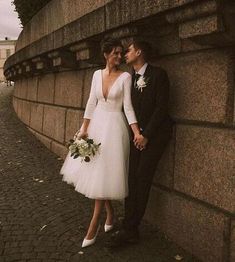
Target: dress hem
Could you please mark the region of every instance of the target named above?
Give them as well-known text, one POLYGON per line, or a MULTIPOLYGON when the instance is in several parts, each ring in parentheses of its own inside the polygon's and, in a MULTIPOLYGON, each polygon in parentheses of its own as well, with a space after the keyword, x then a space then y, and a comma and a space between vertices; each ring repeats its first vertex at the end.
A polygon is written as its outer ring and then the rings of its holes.
POLYGON ((87 198, 94 200, 113 200, 122 201, 129 195, 125 195, 125 196, 121 198, 107 197, 98 197, 90 196, 85 193, 83 193, 80 191, 76 190, 75 186, 76 188, 76 186, 73 182, 69 182, 65 180, 61 180, 64 182, 72 186, 73 186, 75 191, 81 194, 87 198))

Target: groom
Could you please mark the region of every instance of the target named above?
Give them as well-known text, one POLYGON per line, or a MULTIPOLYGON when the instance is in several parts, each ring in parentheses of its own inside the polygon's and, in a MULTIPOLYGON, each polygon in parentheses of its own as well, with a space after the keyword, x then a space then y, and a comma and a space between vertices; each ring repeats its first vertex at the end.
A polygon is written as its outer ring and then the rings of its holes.
POLYGON ((122 229, 114 235, 110 244, 111 247, 116 247, 130 243, 137 243, 139 239, 139 233, 138 228, 144 215, 154 174, 158 163, 171 136, 172 132, 172 121, 168 114, 169 82, 167 74, 164 70, 159 67, 155 67, 147 63, 151 55, 151 47, 147 42, 141 41, 133 41, 129 46, 125 55, 126 63, 133 67, 132 84, 132 102, 141 133, 131 146, 130 157, 129 182, 129 194, 125 201, 125 214, 122 229))

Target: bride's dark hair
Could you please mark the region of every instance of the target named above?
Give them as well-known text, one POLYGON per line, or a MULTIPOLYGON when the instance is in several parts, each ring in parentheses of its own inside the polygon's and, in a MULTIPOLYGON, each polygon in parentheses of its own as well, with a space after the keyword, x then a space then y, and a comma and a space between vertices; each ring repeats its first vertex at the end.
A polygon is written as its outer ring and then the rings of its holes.
POLYGON ((124 49, 124 48, 120 40, 118 39, 113 38, 109 37, 104 38, 101 42, 101 50, 102 54, 106 53, 108 54, 112 52, 113 48, 120 47, 123 49, 124 49))

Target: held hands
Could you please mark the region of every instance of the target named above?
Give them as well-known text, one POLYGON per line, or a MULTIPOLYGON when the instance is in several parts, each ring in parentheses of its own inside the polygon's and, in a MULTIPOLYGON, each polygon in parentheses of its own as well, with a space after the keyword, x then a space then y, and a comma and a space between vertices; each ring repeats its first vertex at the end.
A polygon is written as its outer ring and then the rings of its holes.
POLYGON ((133 141, 137 149, 139 149, 141 151, 146 148, 147 142, 148 144, 148 139, 143 136, 144 135, 139 134, 135 134, 134 139, 133 141))

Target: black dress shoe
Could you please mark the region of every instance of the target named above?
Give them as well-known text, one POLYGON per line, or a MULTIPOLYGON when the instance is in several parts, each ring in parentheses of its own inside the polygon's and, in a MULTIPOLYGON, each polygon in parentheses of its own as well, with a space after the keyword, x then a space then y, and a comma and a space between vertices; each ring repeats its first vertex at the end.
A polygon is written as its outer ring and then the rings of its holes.
POLYGON ((139 241, 139 232, 136 230, 131 231, 127 231, 123 229, 120 229, 122 230, 116 232, 112 235, 111 239, 107 244, 108 247, 119 247, 124 246, 128 244, 137 244, 139 241))

